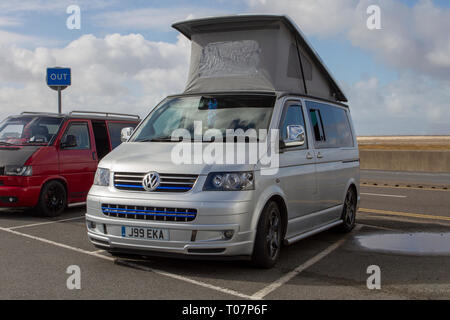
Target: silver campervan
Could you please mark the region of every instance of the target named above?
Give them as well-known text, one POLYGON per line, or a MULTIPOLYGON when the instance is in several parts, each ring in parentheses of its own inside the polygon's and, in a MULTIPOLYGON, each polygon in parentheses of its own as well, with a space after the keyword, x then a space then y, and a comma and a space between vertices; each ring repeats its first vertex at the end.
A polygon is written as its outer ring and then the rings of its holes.
POLYGON ((168 97, 155 107, 133 132, 132 128, 122 130, 123 143, 100 162, 93 185, 88 195, 86 220, 89 239, 96 246, 116 255, 128 254, 212 258, 248 258, 261 267, 272 267, 279 257, 281 248, 309 236, 333 227, 349 233, 355 225, 355 217, 359 202, 359 156, 356 138, 346 97, 324 64, 293 21, 285 16, 249 15, 198 19, 177 23, 172 26, 190 39, 192 44, 190 72, 185 92, 168 97))

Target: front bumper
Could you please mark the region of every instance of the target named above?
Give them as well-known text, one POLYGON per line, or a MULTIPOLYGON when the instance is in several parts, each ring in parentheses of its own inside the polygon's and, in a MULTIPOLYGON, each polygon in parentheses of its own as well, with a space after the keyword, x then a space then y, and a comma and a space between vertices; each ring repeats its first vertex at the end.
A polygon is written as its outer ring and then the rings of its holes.
POLYGON ((160 254, 189 256, 218 257, 251 256, 253 249, 253 243, 255 236, 255 231, 250 228, 252 209, 252 201, 194 201, 188 197, 178 197, 178 201, 163 199, 156 197, 152 200, 89 195, 87 201, 87 208, 86 219, 89 239, 97 247, 113 252, 134 254, 139 253, 145 255, 160 254), (186 222, 138 220, 106 216, 101 208, 104 203, 124 205, 166 207, 189 208, 194 208, 198 211, 194 221, 186 222), (169 241, 163 240, 154 240, 127 238, 121 236, 121 226, 165 229, 169 231, 169 241), (224 231, 233 231, 233 236, 228 240, 224 235, 224 231))
POLYGON ((40 191, 40 187, 30 187, 8 186, 0 186, 0 207, 33 207, 37 205, 39 197, 40 191))

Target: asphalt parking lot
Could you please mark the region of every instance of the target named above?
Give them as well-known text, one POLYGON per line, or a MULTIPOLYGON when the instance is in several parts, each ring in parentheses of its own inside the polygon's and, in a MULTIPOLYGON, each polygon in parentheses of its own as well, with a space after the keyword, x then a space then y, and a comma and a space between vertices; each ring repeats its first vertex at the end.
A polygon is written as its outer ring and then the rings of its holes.
POLYGON ((85 207, 70 208, 62 216, 55 219, 42 218, 35 215, 33 211, 11 210, 0 209, 0 299, 245 299, 450 299, 450 191, 427 188, 397 188, 378 185, 363 185, 361 189, 362 200, 355 230, 347 236, 331 230, 304 240, 283 249, 281 259, 275 268, 270 270, 255 269, 249 263, 241 261, 195 261, 161 258, 117 260, 107 253, 92 246, 87 239, 84 218, 85 207), (79 265, 81 272, 81 290, 69 290, 65 284, 69 276, 66 271, 70 265, 79 265), (381 288, 369 290, 366 283, 369 276, 367 268, 373 265, 379 266, 381 273, 381 288))

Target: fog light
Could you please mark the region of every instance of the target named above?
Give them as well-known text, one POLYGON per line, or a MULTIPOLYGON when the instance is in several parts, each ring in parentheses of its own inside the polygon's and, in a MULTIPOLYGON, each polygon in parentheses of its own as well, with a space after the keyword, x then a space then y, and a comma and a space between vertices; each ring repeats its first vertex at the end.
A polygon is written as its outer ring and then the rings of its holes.
POLYGON ((234 234, 234 231, 232 230, 226 230, 228 231, 224 231, 223 234, 225 239, 228 240, 232 238, 234 234))
POLYGON ((96 223, 92 221, 87 221, 87 225, 89 229, 95 229, 96 227, 96 223))

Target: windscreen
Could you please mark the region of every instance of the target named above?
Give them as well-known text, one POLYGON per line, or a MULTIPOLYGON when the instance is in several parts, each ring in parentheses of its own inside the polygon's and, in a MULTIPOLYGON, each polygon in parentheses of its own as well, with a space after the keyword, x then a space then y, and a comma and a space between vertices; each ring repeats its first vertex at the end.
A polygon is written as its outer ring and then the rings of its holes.
POLYGON ((62 118, 58 117, 28 116, 21 116, 17 117, 10 117, 0 124, 0 145, 48 145, 57 133, 63 120, 62 118))
POLYGON ((191 136, 194 136, 194 129, 201 125, 202 133, 209 129, 216 129, 220 131, 225 138, 227 129, 235 131, 239 129, 246 131, 250 129, 260 130, 258 129, 268 129, 275 101, 275 96, 265 96, 253 95, 249 96, 229 95, 218 95, 216 96, 190 96, 169 98, 161 103, 144 121, 141 126, 137 129, 130 141, 139 142, 137 141, 166 140, 170 140, 173 132, 177 129, 185 129, 189 132, 191 136))

